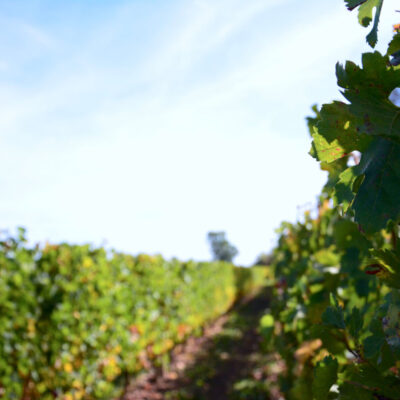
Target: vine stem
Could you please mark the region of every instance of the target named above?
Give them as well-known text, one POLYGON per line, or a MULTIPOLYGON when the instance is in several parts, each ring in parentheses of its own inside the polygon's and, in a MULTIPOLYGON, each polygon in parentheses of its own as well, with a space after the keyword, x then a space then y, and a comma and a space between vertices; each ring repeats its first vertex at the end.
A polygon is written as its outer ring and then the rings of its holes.
POLYGON ((394 249, 396 249, 397 243, 397 233, 394 228, 393 230, 392 228, 391 233, 391 240, 393 248, 394 249))

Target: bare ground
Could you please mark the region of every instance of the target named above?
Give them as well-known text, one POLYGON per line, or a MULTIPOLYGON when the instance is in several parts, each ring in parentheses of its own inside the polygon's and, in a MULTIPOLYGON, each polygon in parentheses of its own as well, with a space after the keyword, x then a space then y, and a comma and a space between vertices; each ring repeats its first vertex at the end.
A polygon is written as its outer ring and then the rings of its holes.
POLYGON ((263 291, 237 305, 228 313, 220 317, 205 329, 201 337, 189 337, 186 342, 177 346, 171 353, 168 367, 151 367, 149 371, 135 378, 131 379, 121 400, 242 400, 260 400, 264 399, 277 400, 282 397, 273 385, 276 378, 267 364, 275 362, 272 355, 263 355, 260 346, 262 339, 258 331, 259 320, 268 306, 269 296, 267 292, 263 291))

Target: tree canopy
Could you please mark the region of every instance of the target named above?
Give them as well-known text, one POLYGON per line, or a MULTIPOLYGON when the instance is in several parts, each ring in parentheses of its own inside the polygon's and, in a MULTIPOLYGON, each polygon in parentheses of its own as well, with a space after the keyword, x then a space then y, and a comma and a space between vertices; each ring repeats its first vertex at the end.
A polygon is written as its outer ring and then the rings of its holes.
POLYGON ((234 246, 227 240, 225 232, 221 231, 216 232, 209 232, 207 236, 208 241, 209 241, 212 254, 214 260, 232 262, 233 258, 238 254, 238 249, 234 246))

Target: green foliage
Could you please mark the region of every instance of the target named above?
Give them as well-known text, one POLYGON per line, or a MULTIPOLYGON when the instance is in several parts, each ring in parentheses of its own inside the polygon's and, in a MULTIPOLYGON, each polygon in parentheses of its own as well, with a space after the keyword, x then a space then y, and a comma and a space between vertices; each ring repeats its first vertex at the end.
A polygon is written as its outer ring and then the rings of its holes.
POLYGON ((256 260, 254 263, 254 265, 267 266, 271 264, 273 260, 272 254, 262 253, 256 258, 256 260))
POLYGON ((140 255, 136 257, 114 252, 108 256, 105 249, 65 244, 28 247, 21 230, 18 238, 4 237, 0 242, 0 397, 7 399, 52 399, 56 397, 64 400, 113 398, 118 387, 115 382, 126 372, 134 373, 148 366, 149 362, 170 349, 189 334, 198 331, 206 322, 227 311, 238 296, 261 285, 265 277, 265 269, 261 267, 245 270, 224 262, 207 263, 168 261, 159 256, 140 255))
POLYGON ((387 54, 391 57, 390 64, 394 66, 398 66, 400 63, 400 33, 397 33, 389 44, 387 54))
POLYGON ((274 319, 272 315, 268 314, 266 314, 261 318, 260 323, 260 332, 263 338, 267 345, 267 348, 273 336, 274 332, 274 319))
POLYGON ((313 397, 317 400, 323 400, 327 399, 331 387, 337 380, 338 364, 337 360, 327 355, 322 361, 318 362, 315 368, 314 373, 314 378, 312 387, 313 393, 313 397))
POLYGON ((277 351, 286 366, 282 376, 280 388, 286 399, 311 399, 350 398, 354 393, 353 383, 362 381, 360 393, 353 398, 373 398, 375 392, 387 399, 397 399, 396 385, 400 385, 398 370, 400 355, 400 294, 397 288, 398 250, 393 238, 397 233, 382 231, 367 236, 360 231, 350 216, 342 216, 338 207, 332 209, 328 201, 322 199, 317 216, 313 218, 307 212, 303 221, 295 224, 283 223, 277 247, 274 252, 274 262, 271 267, 275 275, 274 293, 270 313, 262 318, 260 325, 265 344, 264 349, 277 351), (378 386, 367 385, 365 365, 369 365, 374 372, 374 380, 378 386), (331 391, 333 384, 337 389, 331 391), (312 395, 308 390, 312 386, 312 395))
MULTIPOLYGON (((322 106, 320 110, 314 106, 315 115, 307 119, 313 142, 310 154, 320 162, 321 169, 328 172, 328 180, 322 191, 316 216, 307 211, 303 220, 293 224, 284 222, 278 232, 279 236, 278 245, 274 251, 271 269, 275 275, 274 294, 270 312, 261 320, 267 350, 275 349, 285 366, 279 383, 284 399, 338 399, 342 400, 371 399, 394 400, 400 398, 400 267, 399 225, 400 221, 400 110, 388 98, 400 82, 400 71, 396 66, 400 43, 399 34, 396 34, 386 55, 367 53, 362 56, 362 67, 350 62, 336 68, 338 83, 347 102, 336 101, 322 106)), ((348 9, 359 8, 359 20, 362 25, 369 26, 376 8, 373 28, 367 39, 373 47, 376 42, 377 28, 382 0, 346 0, 348 9)))
POLYGON ((329 326, 334 327, 341 329, 344 329, 345 327, 344 319, 344 315, 343 311, 341 307, 335 307, 329 306, 322 315, 322 323, 329 326))
POLYGON ((331 163, 346 156, 356 150, 363 153, 359 165, 344 169, 334 187, 335 191, 334 198, 337 203, 342 203, 345 211, 349 209, 354 212, 355 219, 367 233, 376 232, 385 227, 388 220, 396 220, 400 213, 400 177, 397 172, 400 168, 400 110, 389 99, 390 94, 400 83, 400 70, 388 66, 388 57, 375 52, 363 54, 363 65, 362 69, 351 62, 346 62, 345 67, 338 65, 336 72, 338 83, 344 90, 343 94, 350 103, 336 102, 322 106, 318 119, 312 126, 313 141, 311 155, 323 163, 331 163))
POLYGON ((265 383, 249 379, 244 379, 235 383, 231 394, 229 398, 233 400, 264 400, 269 397, 268 388, 265 383))

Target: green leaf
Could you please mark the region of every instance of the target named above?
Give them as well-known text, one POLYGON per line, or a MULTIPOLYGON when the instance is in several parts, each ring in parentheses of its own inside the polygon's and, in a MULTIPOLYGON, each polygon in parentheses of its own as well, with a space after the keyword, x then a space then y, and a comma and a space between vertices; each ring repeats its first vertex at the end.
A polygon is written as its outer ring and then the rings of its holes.
POLYGON ((345 0, 346 6, 348 9, 348 10, 352 11, 355 8, 366 2, 368 0, 345 0))
POLYGON ((347 212, 354 198, 354 194, 352 188, 355 181, 357 177, 354 167, 349 167, 342 172, 339 176, 339 178, 336 184, 332 195, 335 205, 341 205, 344 212, 347 212))
POLYGON ((343 250, 356 247, 363 252, 367 252, 370 247, 368 240, 362 235, 358 228, 356 224, 349 220, 344 219, 337 221, 334 227, 333 237, 335 241, 336 245, 339 250, 343 250))
POLYGON ((358 276, 354 283, 357 295, 361 297, 367 297, 370 292, 371 292, 370 283, 371 279, 370 278, 366 276, 362 277, 358 276))
MULTIPOLYGON (((287 392, 288 397, 286 398, 293 400, 312 400, 312 388, 310 384, 310 379, 312 375, 307 373, 308 368, 303 371, 303 375, 296 379, 291 389, 287 392)), ((263 396, 262 398, 264 399, 267 397, 263 396)), ((246 398, 249 399, 249 397, 246 398)))
POLYGON ((274 317, 270 314, 266 314, 261 318, 260 323, 260 331, 266 343, 268 344, 271 340, 273 336, 274 330, 274 317))
MULTIPOLYGON (((351 117, 348 117, 354 129, 360 134, 365 134, 369 136, 376 136, 385 137, 400 141, 400 109, 388 99, 393 90, 398 87, 400 80, 400 71, 387 66, 388 59, 377 52, 363 54, 362 59, 362 69, 351 62, 347 62, 344 67, 339 64, 337 66, 337 72, 338 84, 344 89, 343 94, 350 103, 343 106, 351 117)), ((319 133, 325 136, 329 142, 331 135, 321 128, 324 124, 323 113, 321 112, 322 121, 318 124, 319 133)), ((338 140, 342 135, 346 134, 342 132, 337 134, 338 140)), ((369 145, 366 142, 364 148, 369 145)), ((357 148, 357 150, 363 151, 363 149, 357 148)))
POLYGON ((346 325, 349 331, 349 332, 354 339, 358 340, 359 335, 363 328, 364 323, 363 318, 363 316, 358 308, 354 307, 351 312, 346 319, 346 325))
POLYGON ((385 336, 380 318, 374 318, 371 322, 369 328, 371 335, 364 339, 363 343, 364 349, 364 356, 368 359, 373 359, 379 356, 383 346, 385 343, 385 336))
POLYGON ((365 27, 368 27, 372 20, 373 14, 373 9, 378 6, 381 1, 382 0, 366 0, 368 1, 364 1, 362 5, 360 6, 358 15, 359 21, 360 24, 365 27))
POLYGON ((388 77, 391 84, 379 85, 377 96, 381 96, 385 105, 381 114, 377 111, 381 107, 372 105, 376 98, 371 91, 376 89, 365 88, 365 82, 386 73, 386 65, 380 70, 379 63, 383 58, 376 53, 364 58, 364 66, 372 69, 365 73, 365 81, 363 74, 359 75, 361 70, 352 63, 346 65, 345 69, 338 69, 338 78, 342 87, 346 88, 345 95, 354 102, 349 105, 342 105, 334 104, 334 107, 325 107, 321 113, 323 117, 318 125, 319 133, 315 132, 313 145, 315 157, 323 161, 331 162, 339 157, 343 157, 349 151, 357 148, 364 152, 361 165, 348 168, 340 174, 339 179, 335 186, 333 197, 336 204, 342 204, 345 212, 352 203, 354 198, 353 192, 360 186, 360 190, 352 207, 356 213, 356 219, 367 232, 373 232, 385 227, 388 219, 397 219, 399 212, 399 178, 396 172, 400 164, 398 157, 399 146, 395 143, 382 141, 378 143, 368 141, 364 135, 359 135, 359 141, 354 130, 350 129, 351 123, 348 128, 352 139, 346 138, 343 122, 346 118, 338 119, 338 110, 346 107, 354 113, 361 116, 365 108, 372 110, 370 114, 364 114, 364 119, 357 119, 356 131, 363 131, 374 136, 389 137, 397 139, 400 132, 400 110, 387 99, 392 90, 400 80, 400 75, 396 74, 395 80, 391 73, 388 77), (364 99, 357 99, 362 90, 369 93, 364 99), (370 210, 372 204, 372 211, 378 214, 371 218, 370 210), (389 199, 390 206, 386 208, 385 198, 389 199), (337 131, 337 139, 332 139, 337 131))
POLYGON ((353 276, 357 274, 359 266, 360 266, 360 252, 358 248, 354 247, 351 247, 347 248, 341 259, 341 272, 349 274, 353 276))
POLYGON ((372 392, 360 387, 360 385, 356 385, 345 382, 344 384, 339 387, 340 397, 339 395, 339 400, 374 400, 374 398, 372 392))
POLYGON ((335 294, 334 293, 330 293, 329 296, 329 298, 331 306, 338 307, 339 307, 339 303, 335 294))
POLYGON ((318 362, 315 368, 314 373, 314 379, 312 385, 313 394, 313 398, 317 400, 327 400, 328 396, 331 386, 336 383, 337 379, 338 368, 338 364, 337 360, 330 356, 326 356, 322 361, 318 362))
POLYGON ((372 233, 384 228, 389 220, 397 221, 400 215, 400 144, 384 139, 376 139, 362 156, 361 161, 357 169, 359 174, 365 177, 355 197, 352 207, 355 213, 355 221, 358 222, 366 233, 372 233))
POLYGON ((368 27, 371 22, 373 18, 373 11, 376 7, 373 26, 371 32, 367 36, 367 41, 371 47, 375 46, 377 42, 377 37, 379 21, 382 7, 383 3, 383 0, 345 0, 347 8, 350 10, 352 10, 359 6, 358 17, 359 22, 363 27, 368 27))
POLYGON ((397 33, 393 38, 389 44, 388 46, 387 55, 392 55, 397 52, 400 51, 400 33, 397 33))
POLYGON ((347 153, 345 149, 341 146, 337 139, 330 143, 321 135, 316 132, 315 131, 312 135, 313 138, 312 147, 309 154, 313 157, 319 161, 324 162, 330 163, 340 158, 344 157, 347 153))
POLYGON ((331 246, 331 247, 323 249, 320 250, 314 253, 314 259, 320 264, 324 266, 335 266, 339 264, 340 262, 340 256, 336 251, 335 246, 331 246))
POLYGON ((363 343, 364 347, 364 356, 368 359, 374 358, 374 357, 378 356, 385 342, 385 340, 384 336, 372 335, 364 339, 363 343))
POLYGON ((400 380, 393 376, 385 376, 376 369, 370 365, 364 364, 353 364, 347 366, 343 374, 341 374, 341 378, 345 381, 350 382, 354 385, 359 386, 359 385, 373 392, 376 396, 373 398, 378 398, 383 396, 388 399, 392 400, 400 398, 400 380))
POLYGON ((360 133, 358 127, 360 124, 357 118, 352 115, 347 104, 336 101, 331 104, 327 104, 322 107, 320 115, 320 119, 317 123, 311 135, 313 139, 312 149, 310 153, 313 157, 320 161, 330 163, 348 155, 355 150, 362 151, 367 148, 371 139, 364 133, 360 133))
POLYGON ((362 69, 350 61, 343 66, 337 63, 336 72, 339 86, 344 89, 343 94, 350 104, 337 101, 323 106, 318 117, 309 122, 312 126, 311 134, 313 138, 312 148, 310 154, 319 161, 329 163, 344 157, 356 150, 362 152, 369 148, 373 137, 389 138, 400 143, 400 109, 389 100, 390 94, 400 83, 400 71, 387 67, 388 59, 379 53, 365 53, 362 58, 362 69))
POLYGON ((274 325, 274 318, 271 314, 267 314, 263 316, 260 321, 260 326, 263 328, 272 328, 274 325))
POLYGON ((323 324, 328 325, 336 328, 343 329, 345 328, 344 315, 343 310, 339 305, 338 307, 328 306, 322 316, 322 320, 323 324))
POLYGON ((347 154, 355 150, 363 151, 368 145, 370 140, 367 135, 360 134, 358 128, 359 122, 346 103, 335 101, 333 103, 323 105, 321 109, 321 119, 316 126, 318 130, 329 143, 337 140, 340 145, 347 154))

